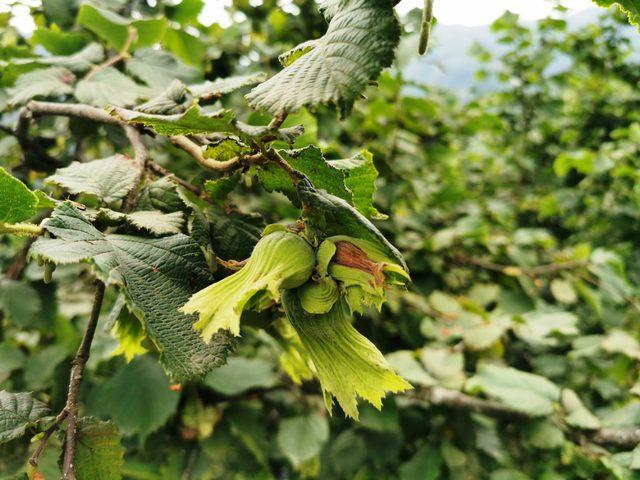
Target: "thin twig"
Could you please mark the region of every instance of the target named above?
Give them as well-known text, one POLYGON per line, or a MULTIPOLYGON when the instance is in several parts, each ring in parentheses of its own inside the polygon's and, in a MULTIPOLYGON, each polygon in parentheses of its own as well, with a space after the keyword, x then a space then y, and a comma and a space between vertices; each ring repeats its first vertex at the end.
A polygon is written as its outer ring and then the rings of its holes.
POLYGON ((32 455, 30 457, 28 461, 31 466, 36 467, 38 466, 40 459, 50 437, 60 426, 60 425, 66 418, 68 414, 68 410, 65 408, 57 415, 52 424, 44 433, 32 455))
POLYGON ((89 358, 91 346, 96 329, 105 291, 105 285, 102 281, 97 280, 93 304, 88 323, 79 348, 72 363, 69 386, 65 410, 66 409, 68 413, 68 422, 66 434, 66 439, 62 471, 64 480, 76 480, 75 467, 74 461, 75 455, 76 434, 78 411, 78 395, 86 364, 89 358))
POLYGON ((83 79, 89 80, 97 73, 129 57, 129 50, 132 44, 136 37, 137 33, 136 29, 129 25, 129 33, 127 38, 125 44, 120 52, 114 56, 108 59, 104 62, 98 65, 93 66, 83 79))
POLYGON ((278 151, 274 149, 267 150, 265 156, 277 164, 280 168, 284 170, 291 179, 296 186, 299 183, 303 176, 297 171, 282 157, 278 151))
POLYGON ((196 162, 204 168, 220 172, 227 172, 241 168, 245 166, 257 163, 261 163, 264 159, 262 153, 238 156, 225 161, 216 160, 204 157, 202 147, 183 135, 169 137, 170 142, 175 146, 182 149, 196 160, 196 162))
POLYGON ((289 113, 284 110, 278 114, 274 117, 268 125, 269 130, 276 130, 283 124, 287 117, 289 113))
POLYGON ((61 103, 38 101, 31 101, 22 109, 20 117, 22 118, 54 115, 81 118, 90 120, 99 123, 103 123, 113 125, 123 125, 126 123, 102 109, 83 104, 71 103, 61 103))
MULTIPOLYGON (((143 179, 148 165, 151 161, 151 158, 147 149, 143 141, 142 136, 138 130, 131 126, 127 125, 124 128, 125 133, 134 150, 134 156, 139 172, 134 185, 139 185, 143 179)), ((130 212, 134 209, 138 199, 139 193, 139 189, 133 188, 125 198, 123 202, 122 208, 124 212, 130 212)))
POLYGON ((196 195, 200 197, 203 193, 201 189, 194 185, 177 176, 168 170, 154 162, 150 162, 148 166, 149 170, 150 170, 157 175, 163 177, 168 177, 186 189, 190 191, 196 195))

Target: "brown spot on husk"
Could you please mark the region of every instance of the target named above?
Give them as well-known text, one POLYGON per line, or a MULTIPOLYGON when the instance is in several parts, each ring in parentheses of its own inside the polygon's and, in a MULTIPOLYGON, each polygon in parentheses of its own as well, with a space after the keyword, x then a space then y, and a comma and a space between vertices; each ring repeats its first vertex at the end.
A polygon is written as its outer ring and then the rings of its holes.
POLYGON ((336 252, 333 260, 338 264, 349 267, 359 269, 368 273, 374 277, 376 285, 381 286, 384 284, 383 263, 378 263, 371 260, 364 251, 352 243, 341 241, 336 243, 336 252))

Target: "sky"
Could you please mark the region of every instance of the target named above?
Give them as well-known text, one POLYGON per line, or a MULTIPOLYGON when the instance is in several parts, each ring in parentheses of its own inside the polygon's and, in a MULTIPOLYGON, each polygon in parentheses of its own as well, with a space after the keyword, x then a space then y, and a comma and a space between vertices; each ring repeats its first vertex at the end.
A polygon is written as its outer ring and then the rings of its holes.
MULTIPOLYGON (((545 17, 552 11, 553 2, 548 0, 434 0, 434 13, 438 21, 443 24, 455 24, 471 26, 489 24, 507 10, 520 14, 525 19, 532 20, 545 17)), ((216 22, 224 26, 229 25, 231 21, 225 7, 231 4, 231 0, 205 0, 205 6, 200 16, 200 20, 207 25, 216 22)), ((23 5, 13 5, 14 17, 11 23, 28 37, 35 27, 34 23, 29 14, 28 8, 23 5)), ((563 4, 573 12, 578 12, 594 6, 591 0, 564 0, 563 4)), ((396 8, 401 15, 414 8, 421 8, 424 0, 402 0, 396 8)), ((5 0, 0 0, 0 11, 7 11, 9 3, 5 0)), ((291 8, 289 0, 280 0, 281 6, 286 10, 291 8)), ((251 4, 259 5, 262 0, 250 0, 251 4)), ((37 3, 37 0, 23 0, 24 3, 37 3)))
MULTIPOLYGON (((471 26, 476 25, 488 25, 508 10, 521 15, 524 19, 533 20, 546 17, 552 11, 554 2, 547 0, 434 0, 434 14, 439 22, 443 24, 454 24, 471 26)), ((231 0, 205 0, 206 5, 200 18, 203 23, 208 24, 215 22, 228 25, 230 21, 228 14, 220 7, 231 4, 231 0)), ((594 6, 591 0, 564 0, 563 5, 568 7, 571 12, 578 12, 594 6)), ((401 15, 415 8, 422 8, 423 0, 401 0, 396 9, 401 15)), ((285 0, 281 0, 281 4, 286 10, 289 2, 285 0)), ((259 4, 262 0, 251 0, 251 3, 259 4)))

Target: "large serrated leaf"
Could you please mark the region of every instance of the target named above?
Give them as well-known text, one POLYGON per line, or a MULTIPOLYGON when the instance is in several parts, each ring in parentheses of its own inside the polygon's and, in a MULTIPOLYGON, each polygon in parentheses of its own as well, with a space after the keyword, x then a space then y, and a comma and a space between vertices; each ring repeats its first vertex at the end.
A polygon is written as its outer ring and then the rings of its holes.
POLYGON ((35 70, 20 76, 16 82, 15 86, 9 90, 10 96, 9 103, 12 105, 17 105, 25 103, 29 100, 38 97, 56 97, 73 93, 73 89, 71 84, 75 79, 74 75, 68 69, 58 67, 42 69, 35 70))
POLYGON ((237 211, 233 211, 223 215, 214 215, 212 219, 212 231, 211 238, 216 255, 226 260, 243 260, 249 257, 255 245, 258 241, 265 226, 264 219, 258 214, 248 214, 237 211))
POLYGON ((312 48, 275 76, 253 89, 246 97, 253 108, 262 108, 275 115, 283 111, 294 112, 305 106, 313 107, 322 104, 335 104, 344 115, 350 111, 354 102, 368 83, 376 79, 382 69, 391 65, 400 35, 400 27, 389 0, 344 0, 332 6, 329 25, 326 34, 315 42, 312 48))
POLYGON ((139 169, 134 162, 123 155, 117 154, 107 158, 84 163, 76 162, 67 167, 57 170, 55 174, 47 178, 47 182, 59 185, 72 194, 85 193, 94 195, 108 203, 125 197, 134 186, 139 173, 139 169))
POLYGON ((180 234, 180 230, 184 222, 184 215, 181 211, 167 213, 156 210, 141 210, 130 213, 124 213, 104 208, 96 211, 91 220, 111 226, 120 226, 124 225, 156 235, 180 234))
POLYGON ((127 64, 127 71, 157 91, 165 90, 176 79, 186 83, 198 82, 201 78, 201 73, 196 69, 186 65, 178 60, 168 52, 149 49, 143 49, 135 52, 134 56, 127 64))
POLYGON ((0 444, 4 443, 17 438, 23 435, 28 427, 32 426, 35 422, 47 414, 48 410, 46 405, 33 397, 31 393, 11 393, 4 390, 0 392, 0 444))
POLYGON ((75 465, 77 478, 88 480, 118 480, 122 478, 121 471, 124 461, 124 448, 121 444, 118 428, 112 423, 98 420, 92 417, 83 417, 78 420, 77 431, 77 446, 75 456, 75 465))
POLYGON ((199 98, 203 97, 206 98, 210 97, 215 98, 227 94, 245 87, 252 86, 265 80, 266 77, 264 73, 257 73, 253 74, 223 78, 217 79, 213 81, 209 81, 195 85, 189 85, 189 89, 193 95, 199 98))
POLYGON ((0 223, 7 223, 11 224, 23 221, 28 219, 34 215, 38 201, 36 195, 19 180, 8 173, 4 168, 0 167, 0 223))
POLYGON ((171 115, 184 112, 192 102, 193 97, 188 91, 186 86, 179 80, 175 80, 161 93, 151 98, 146 102, 135 107, 136 111, 149 114, 171 115))
MULTIPOLYGON (((322 189, 351 203, 352 198, 344 183, 344 176, 340 169, 333 166, 325 160, 320 149, 314 146, 310 146, 299 150, 279 151, 285 160, 298 171, 305 174, 316 187, 322 189)), ((252 167, 250 171, 256 175, 265 189, 270 192, 277 191, 283 193, 296 205, 300 205, 296 188, 291 179, 281 168, 271 163, 260 166, 252 167)))
POLYGON ((80 102, 101 107, 108 105, 127 106, 135 105, 142 98, 148 98, 152 93, 149 88, 136 84, 131 78, 123 74, 112 66, 96 73, 88 79, 84 79, 78 82, 75 91, 75 96, 80 102))
POLYGON ((110 113, 126 122, 134 124, 141 124, 151 128, 161 135, 173 136, 176 135, 186 135, 199 133, 230 132, 235 130, 232 125, 233 113, 229 110, 224 109, 211 113, 205 113, 196 105, 192 105, 188 110, 181 114, 169 115, 143 114, 145 113, 119 108, 113 108, 110 113))
POLYGON ((57 55, 46 57, 41 57, 18 59, 12 59, 10 64, 24 68, 36 68, 46 66, 63 67, 74 72, 83 72, 90 69, 96 63, 101 62, 104 58, 104 50, 101 45, 94 43, 90 43, 81 50, 70 55, 57 55))
POLYGON ((161 361, 171 377, 180 381, 201 376, 224 363, 232 340, 225 334, 218 334, 209 344, 205 344, 193 327, 195 316, 181 314, 178 309, 184 305, 192 294, 210 283, 212 279, 200 247, 190 238, 181 234, 155 239, 124 235, 104 234, 96 229, 71 203, 63 203, 57 207, 45 228, 58 238, 40 239, 33 244, 30 254, 58 263, 72 263, 89 260, 95 265, 97 275, 105 281, 121 281, 132 304, 142 318, 147 333, 160 351, 161 361))
POLYGON ((640 26, 640 0, 592 0, 601 7, 605 7, 605 8, 617 5, 621 10, 627 14, 630 23, 635 25, 640 26))
POLYGON ((376 189, 375 182, 378 176, 378 172, 373 163, 373 157, 371 153, 364 149, 363 151, 348 159, 334 160, 327 162, 331 165, 342 170, 345 174, 345 184, 352 194, 352 202, 356 209, 367 217, 379 219, 383 219, 387 217, 380 213, 373 205, 373 196, 376 189))

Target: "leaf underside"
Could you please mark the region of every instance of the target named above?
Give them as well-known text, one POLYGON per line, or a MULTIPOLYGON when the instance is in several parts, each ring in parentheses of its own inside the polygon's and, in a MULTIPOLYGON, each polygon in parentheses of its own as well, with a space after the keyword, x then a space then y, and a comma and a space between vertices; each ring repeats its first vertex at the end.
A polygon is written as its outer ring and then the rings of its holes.
POLYGON ((324 36, 317 40, 310 49, 287 67, 270 79, 254 88, 247 96, 250 105, 257 109, 264 109, 275 116, 283 111, 294 112, 303 107, 314 107, 321 104, 332 104, 337 106, 343 116, 350 111, 354 102, 369 82, 375 80, 382 70, 391 65, 400 34, 400 27, 389 0, 343 0, 329 12, 325 11, 326 18, 332 13, 327 31, 324 36))
POLYGON ((179 381, 201 376, 224 363, 231 341, 226 334, 217 335, 210 344, 205 344, 192 326, 196 317, 180 313, 178 309, 187 302, 192 293, 211 283, 211 277, 199 246, 190 238, 182 234, 154 239, 124 235, 104 234, 98 230, 70 203, 62 203, 54 212, 46 227, 57 239, 39 239, 32 247, 32 255, 42 257, 56 263, 74 263, 89 260, 95 265, 97 275, 107 282, 121 281, 133 305, 142 316, 146 332, 156 345, 161 355, 161 362, 171 377, 179 381))

